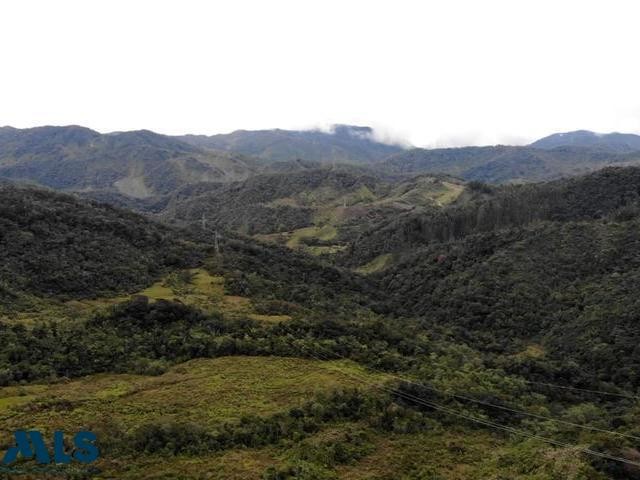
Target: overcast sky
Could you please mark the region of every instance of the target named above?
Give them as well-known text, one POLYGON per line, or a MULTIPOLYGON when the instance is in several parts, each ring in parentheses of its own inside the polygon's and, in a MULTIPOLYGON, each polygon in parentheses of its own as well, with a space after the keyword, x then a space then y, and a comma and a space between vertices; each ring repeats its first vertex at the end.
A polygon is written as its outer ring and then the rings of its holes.
POLYGON ((254 1, 10 0, 0 2, 0 125, 22 126, 80 124, 105 132, 145 128, 167 134, 228 132, 237 129, 302 128, 342 123, 373 126, 385 135, 426 146, 470 144, 523 143, 553 132, 583 129, 640 133, 640 1, 504 0, 380 1, 330 0, 254 1))

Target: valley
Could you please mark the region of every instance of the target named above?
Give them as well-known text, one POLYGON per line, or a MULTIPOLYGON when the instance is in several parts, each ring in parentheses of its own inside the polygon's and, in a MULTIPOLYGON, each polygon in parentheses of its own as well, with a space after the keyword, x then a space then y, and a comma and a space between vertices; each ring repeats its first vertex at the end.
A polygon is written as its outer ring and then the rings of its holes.
MULTIPOLYGON (((84 131, 28 132, 27 137, 3 128, 0 143, 0 176, 0 319, 0 444, 8 446, 14 429, 33 428, 44 432, 90 430, 98 434, 101 458, 89 468, 59 466, 69 478, 284 479, 436 479, 595 480, 640 478, 639 361, 635 287, 640 276, 640 171, 627 148, 597 146, 581 159, 580 176, 532 175, 523 182, 467 175, 469 150, 456 152, 467 160, 455 163, 447 153, 428 151, 438 162, 409 161, 406 168, 388 168, 413 150, 377 148, 371 139, 312 135, 314 140, 338 142, 342 149, 324 163, 313 157, 296 161, 266 148, 233 150, 237 138, 160 138, 146 133, 120 137, 84 131), (207 158, 243 159, 235 173, 214 178, 183 170, 207 158), (103 173, 150 154, 140 165, 143 183, 103 173), (148 162, 166 162, 185 176, 157 174, 170 183, 156 184, 148 162), (80 180, 71 165, 92 173, 80 180), (341 163, 352 147, 354 162, 341 163), (105 154, 117 156, 117 163, 109 166, 105 154), (84 148, 101 152, 90 160, 84 148), (61 178, 50 176, 55 164, 61 178), (142 144, 130 148, 131 136, 142 144)), ((296 153, 309 139, 303 136, 288 146, 290 134, 279 133, 278 152, 286 146, 296 153)), ((544 155, 559 155, 555 139, 544 155)), ((28 471, 36 465, 26 460, 18 465, 28 471)))

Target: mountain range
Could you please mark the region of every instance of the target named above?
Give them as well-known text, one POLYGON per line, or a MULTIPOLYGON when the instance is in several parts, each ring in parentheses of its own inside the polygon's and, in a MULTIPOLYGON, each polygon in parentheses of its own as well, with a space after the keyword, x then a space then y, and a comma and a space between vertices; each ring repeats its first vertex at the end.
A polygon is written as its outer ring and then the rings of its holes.
POLYGON ((611 165, 640 165, 640 152, 619 153, 602 149, 579 146, 563 146, 550 149, 527 146, 502 146, 468 147, 437 149, 413 149, 393 155, 379 164, 378 168, 391 174, 411 175, 421 173, 444 173, 457 176, 470 181, 480 181, 490 183, 518 183, 542 181, 579 175, 611 165))
POLYGON ((366 164, 381 160, 392 154, 402 151, 404 147, 378 141, 372 128, 347 125, 334 125, 329 131, 315 130, 283 130, 279 129, 254 131, 241 130, 230 133, 210 136, 194 135, 187 135, 178 138, 192 145, 257 157, 268 162, 286 162, 300 159, 325 163, 351 163, 366 164))
POLYGON ((0 176, 8 179, 32 182, 55 189, 79 191, 112 191, 134 198, 141 198, 169 192, 183 184, 202 181, 218 182, 247 178, 256 168, 255 161, 240 154, 210 151, 198 148, 176 139, 144 130, 103 134, 78 126, 62 127, 41 127, 22 130, 7 128, 0 129, 0 176))
POLYGON ((583 130, 570 132, 553 134, 533 142, 530 146, 535 148, 552 149, 559 147, 570 147, 568 146, 595 148, 618 153, 626 153, 640 150, 640 136, 635 134, 613 133, 604 134, 583 130))
POLYGON ((448 174, 469 181, 481 181, 489 183, 517 183, 541 181, 583 174, 610 165, 635 165, 640 163, 639 136, 628 134, 598 134, 582 131, 552 135, 526 146, 499 146, 426 149, 395 145, 376 140, 375 132, 369 127, 338 125, 329 131, 293 131, 283 130, 237 131, 227 135, 170 137, 145 130, 104 134, 79 126, 20 129, 6 127, 0 128, 0 178, 37 184, 60 190, 79 192, 94 198, 128 205, 154 203, 188 185, 237 182, 259 174, 282 174, 344 164, 359 165, 369 171, 369 175, 391 179, 421 174, 448 174))
POLYGON ((501 146, 427 150, 378 145, 367 130, 342 126, 333 133, 260 132, 258 138, 277 137, 276 147, 237 151, 227 144, 165 136, 146 131, 101 134, 78 126, 0 130, 0 423, 0 445, 10 445, 10 432, 22 428, 95 432, 102 456, 88 471, 67 471, 74 478, 294 479, 503 478, 518 480, 637 480, 640 476, 634 461, 640 457, 637 400, 640 388, 636 286, 640 280, 640 170, 635 152, 596 145, 501 146), (293 136, 290 158, 274 154, 288 145, 293 136))

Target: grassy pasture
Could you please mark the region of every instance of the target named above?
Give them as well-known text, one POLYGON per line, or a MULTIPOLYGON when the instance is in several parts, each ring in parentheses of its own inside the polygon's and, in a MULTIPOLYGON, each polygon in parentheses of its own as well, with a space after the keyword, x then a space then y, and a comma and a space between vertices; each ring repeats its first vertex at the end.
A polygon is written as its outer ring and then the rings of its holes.
POLYGON ((30 385, 0 388, 0 423, 8 430, 15 428, 36 428, 48 431, 57 428, 72 430, 90 426, 107 419, 129 430, 147 422, 163 420, 189 421, 208 426, 250 415, 270 415, 302 403, 318 393, 358 384, 350 375, 364 375, 375 381, 376 376, 368 374, 363 368, 350 361, 333 361, 323 362, 294 358, 266 357, 234 357, 210 359, 197 359, 174 366, 162 376, 147 376, 124 374, 100 374, 49 385, 30 385))
POLYGON ((108 297, 61 302, 53 299, 37 299, 32 309, 18 313, 10 318, 0 317, 0 320, 31 325, 39 321, 59 320, 64 321, 81 321, 118 304, 140 295, 148 297, 151 301, 164 300, 177 300, 196 307, 206 312, 216 310, 230 316, 244 316, 259 321, 274 323, 290 319, 287 315, 259 315, 254 311, 249 298, 237 296, 225 295, 224 288, 224 278, 220 276, 212 276, 205 270, 200 268, 174 272, 156 282, 145 289, 132 294, 115 297, 108 297))

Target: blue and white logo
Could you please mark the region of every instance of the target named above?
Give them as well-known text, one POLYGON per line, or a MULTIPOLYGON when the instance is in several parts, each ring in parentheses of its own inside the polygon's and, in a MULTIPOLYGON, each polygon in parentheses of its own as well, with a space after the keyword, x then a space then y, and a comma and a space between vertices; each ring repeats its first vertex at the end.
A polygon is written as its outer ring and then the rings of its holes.
POLYGON ((87 431, 80 431, 73 436, 73 450, 69 452, 65 451, 64 433, 60 431, 53 432, 53 453, 48 448, 40 431, 29 431, 19 430, 14 433, 15 445, 7 450, 2 460, 2 465, 8 467, 19 459, 34 459, 40 465, 59 464, 70 464, 73 460, 85 464, 93 463, 99 456, 99 451, 95 443, 97 438, 94 433, 87 431))

